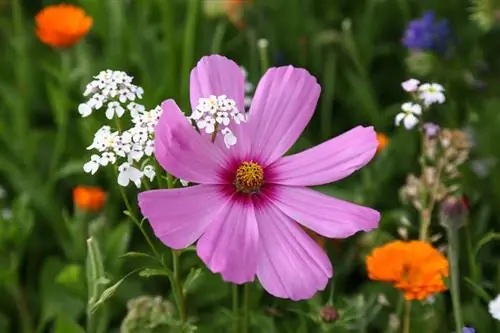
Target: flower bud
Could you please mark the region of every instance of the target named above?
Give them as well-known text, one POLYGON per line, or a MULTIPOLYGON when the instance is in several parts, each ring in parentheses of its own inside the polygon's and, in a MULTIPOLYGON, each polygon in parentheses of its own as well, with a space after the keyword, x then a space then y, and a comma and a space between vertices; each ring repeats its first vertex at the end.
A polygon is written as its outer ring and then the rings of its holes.
POLYGON ((320 309, 320 316, 322 320, 323 321, 327 323, 332 323, 336 321, 340 318, 340 316, 338 312, 334 307, 330 305, 327 305, 320 309))
POLYGON ((447 228, 451 228, 458 229, 464 225, 468 214, 468 205, 464 199, 451 196, 446 198, 442 203, 440 207, 440 223, 443 227, 447 228))

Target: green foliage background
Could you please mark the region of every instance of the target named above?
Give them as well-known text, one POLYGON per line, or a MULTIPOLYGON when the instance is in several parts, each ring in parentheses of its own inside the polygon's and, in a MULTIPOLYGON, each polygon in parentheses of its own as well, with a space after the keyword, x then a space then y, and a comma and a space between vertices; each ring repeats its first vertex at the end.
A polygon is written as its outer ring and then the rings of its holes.
MULTIPOLYGON (((166 98, 175 98, 184 110, 188 109, 189 72, 202 55, 223 53, 248 69, 250 79, 255 85, 262 73, 257 39, 268 38, 270 66, 289 64, 306 68, 317 77, 323 89, 316 114, 294 149, 295 151, 310 147, 359 124, 372 124, 390 137, 390 144, 369 166, 349 179, 320 189, 327 193, 376 208, 382 212, 381 229, 343 241, 340 247, 327 244, 336 271, 330 287, 310 301, 295 303, 270 297, 256 283, 250 288, 251 332, 353 332, 366 333, 391 332, 389 315, 401 315, 400 295, 389 286, 367 280, 363 259, 370 249, 396 237, 402 220, 409 220, 408 231, 413 239, 418 232, 415 211, 400 204, 397 194, 408 173, 418 170, 418 133, 394 128, 393 120, 406 96, 399 84, 409 77, 443 83, 447 92, 447 103, 433 110, 432 119, 443 126, 472 130, 475 141, 471 161, 500 157, 500 64, 498 56, 499 32, 495 21, 498 5, 495 1, 365 0, 354 1, 296 0, 257 0, 245 6, 245 29, 236 29, 225 16, 207 16, 202 0, 85 0, 77 1, 95 20, 89 35, 72 48, 58 51, 40 43, 34 32, 34 14, 53 1, 10 0, 0 2, 0 183, 9 194, 0 204, 13 209, 13 220, 0 226, 0 332, 117 332, 127 310, 126 301, 146 293, 171 298, 170 286, 163 276, 142 277, 134 273, 125 280, 102 308, 97 327, 84 329, 88 289, 86 283, 86 239, 93 234, 101 252, 107 288, 137 267, 150 267, 149 259, 124 253, 147 251, 147 244, 122 212, 125 208, 113 172, 101 170, 94 177, 83 173, 82 165, 90 156, 86 149, 104 116, 81 119, 76 109, 83 100, 82 92, 92 76, 105 69, 123 70, 134 76, 134 83, 145 88, 145 105, 152 108, 166 98), (455 44, 447 56, 410 54, 400 43, 408 22, 432 7, 440 17, 448 19, 454 35, 455 44), (71 190, 79 184, 101 186, 108 194, 105 210, 98 217, 73 212, 71 190), (320 308, 329 302, 342 311, 342 320, 334 326, 320 321, 320 308), (376 300, 378 293, 385 293, 391 305, 382 307, 376 300)), ((486 177, 479 177, 468 164, 464 169, 463 189, 471 201, 470 222, 461 234, 463 238, 461 254, 463 314, 468 325, 476 327, 479 333, 500 332, 500 325, 489 316, 486 301, 500 291, 500 267, 498 239, 500 206, 500 168, 492 167, 486 177), (471 249, 484 243, 474 258, 471 249)), ((182 256, 182 278, 200 274, 187 293, 188 313, 200 332, 229 332, 234 319, 231 309, 231 287, 205 269, 192 251, 182 256)), ((412 333, 452 332, 451 307, 448 293, 437 295, 433 302, 414 305, 412 333)), ((136 189, 126 189, 135 207, 136 189)), ((436 224, 432 231, 443 233, 436 224)))

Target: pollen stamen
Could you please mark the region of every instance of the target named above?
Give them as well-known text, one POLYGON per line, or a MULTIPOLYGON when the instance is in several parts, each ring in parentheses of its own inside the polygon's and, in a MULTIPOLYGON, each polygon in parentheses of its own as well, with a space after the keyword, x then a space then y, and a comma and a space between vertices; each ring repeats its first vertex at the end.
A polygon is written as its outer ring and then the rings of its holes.
POLYGON ((236 172, 235 182, 234 183, 238 192, 249 193, 254 193, 258 192, 263 184, 264 178, 264 173, 263 169, 260 165, 255 162, 251 161, 244 161, 238 168, 236 172))

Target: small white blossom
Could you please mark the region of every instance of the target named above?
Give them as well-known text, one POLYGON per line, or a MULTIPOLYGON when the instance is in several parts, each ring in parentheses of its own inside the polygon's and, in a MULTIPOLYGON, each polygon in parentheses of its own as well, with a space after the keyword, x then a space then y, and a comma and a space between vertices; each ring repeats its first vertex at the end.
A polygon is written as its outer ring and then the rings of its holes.
POLYGON ((92 112, 92 108, 87 104, 85 103, 81 103, 78 107, 78 111, 81 115, 82 117, 86 117, 90 116, 92 112))
POLYGON ((266 49, 269 45, 269 41, 268 40, 264 38, 261 38, 257 40, 257 46, 262 49, 266 49))
POLYGON ((488 307, 489 312, 491 316, 495 319, 500 321, 500 294, 499 293, 493 300, 489 302, 488 307))
POLYGON ((135 184, 137 188, 139 188, 141 184, 142 172, 138 169, 133 166, 129 163, 125 162, 118 167, 118 179, 117 177, 118 184, 124 187, 128 186, 130 182, 134 183, 135 184))
POLYGON ((111 102, 109 102, 105 114, 108 119, 112 119, 115 114, 118 118, 122 117, 125 111, 125 110, 121 105, 121 104, 115 101, 111 102))
POLYGON ((445 101, 444 88, 440 84, 434 83, 426 83, 421 85, 418 89, 419 93, 419 97, 423 102, 427 106, 437 103, 442 105, 445 101))
POLYGON ((420 83, 420 81, 413 78, 403 82, 402 83, 401 85, 403 89, 404 90, 407 92, 416 92, 420 83))
POLYGON ((413 128, 417 123, 418 125, 419 120, 418 116, 420 116, 422 112, 422 109, 420 105, 409 102, 403 104, 401 108, 403 112, 398 113, 395 118, 395 125, 399 127, 402 121, 404 126, 408 130, 413 128))
POLYGON ((99 168, 100 164, 100 157, 97 155, 92 155, 90 161, 84 164, 83 168, 86 173, 95 174, 99 168))
POLYGON ((154 181, 153 180, 155 176, 155 171, 154 167, 150 165, 146 165, 143 169, 143 173, 150 181, 154 181))
POLYGON ((187 187, 189 185, 189 181, 186 181, 182 179, 179 179, 182 186, 187 187))
POLYGON ((224 142, 227 148, 236 144, 237 143, 237 139, 236 137, 229 128, 224 128, 221 132, 224 138, 224 142))

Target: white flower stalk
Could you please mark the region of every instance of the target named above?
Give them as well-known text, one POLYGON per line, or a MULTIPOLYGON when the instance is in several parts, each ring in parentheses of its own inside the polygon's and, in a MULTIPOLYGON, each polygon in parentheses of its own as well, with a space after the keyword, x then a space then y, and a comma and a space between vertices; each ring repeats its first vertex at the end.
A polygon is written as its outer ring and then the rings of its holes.
POLYGON ((435 83, 424 83, 418 87, 419 96, 420 100, 424 103, 425 106, 429 106, 433 104, 443 104, 446 99, 444 93, 444 89, 442 85, 435 83))
POLYGON ((224 95, 216 96, 212 95, 207 98, 200 98, 195 109, 188 118, 192 121, 201 132, 212 135, 218 131, 223 136, 225 144, 227 148, 237 143, 237 139, 229 127, 230 123, 239 124, 246 121, 245 114, 239 111, 234 100, 231 99, 224 95))
POLYGON ((160 106, 148 111, 143 105, 135 102, 142 98, 143 89, 131 83, 133 79, 124 72, 107 70, 98 74, 93 82, 88 83, 84 96, 91 95, 90 99, 79 106, 79 111, 82 117, 87 117, 97 110, 106 107, 105 115, 107 119, 120 118, 126 115, 130 116, 131 127, 124 129, 114 129, 108 125, 104 125, 96 132, 92 144, 86 149, 94 151, 90 159, 83 167, 84 171, 93 175, 103 166, 118 165, 118 172, 117 181, 119 185, 126 186, 133 184, 140 188, 143 176, 152 181, 155 176, 155 168, 147 164, 154 151, 154 130, 162 111, 160 106))
POLYGON ((403 112, 398 113, 395 118, 395 125, 400 126, 402 122, 404 126, 408 131, 409 130, 415 127, 419 122, 419 117, 422 113, 422 109, 420 105, 409 102, 405 102, 401 108, 403 112))
POLYGON ((491 316, 495 319, 500 321, 500 294, 498 294, 488 305, 488 309, 491 316))

